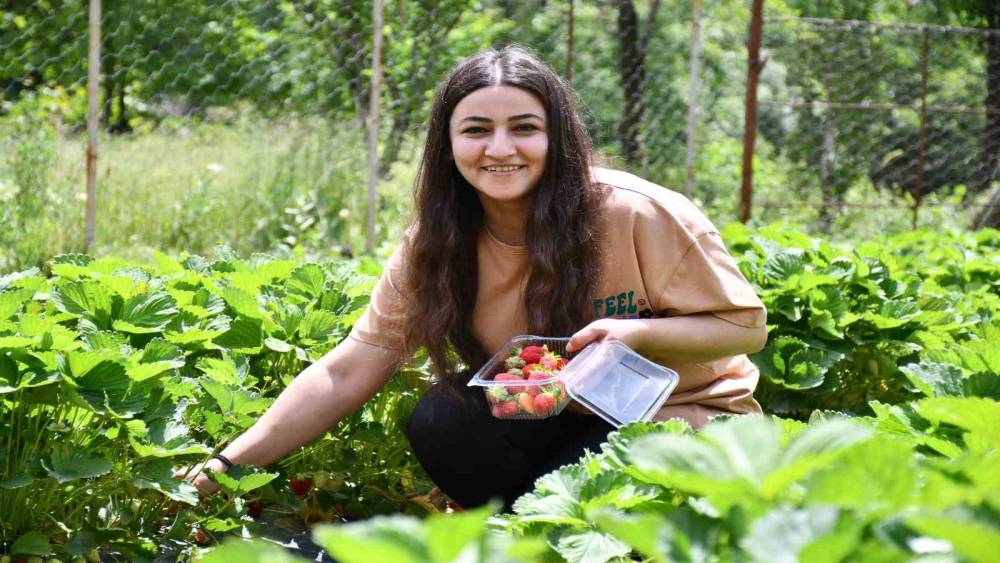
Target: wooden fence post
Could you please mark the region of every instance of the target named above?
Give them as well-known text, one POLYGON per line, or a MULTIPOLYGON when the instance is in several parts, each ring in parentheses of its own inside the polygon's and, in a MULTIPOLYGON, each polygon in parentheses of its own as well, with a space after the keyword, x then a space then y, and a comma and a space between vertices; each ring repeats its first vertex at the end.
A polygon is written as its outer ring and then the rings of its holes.
POLYGON ((379 122, 380 92, 382 77, 381 53, 382 49, 383 0, 375 0, 373 8, 373 43, 372 64, 373 72, 370 84, 370 99, 368 133, 369 167, 366 242, 366 254, 373 254, 375 241, 375 219, 377 200, 378 161, 378 132, 379 122))
POLYGON ((100 79, 101 17, 101 0, 90 0, 89 5, 88 71, 87 94, 88 101, 87 122, 88 143, 86 152, 87 168, 86 191, 85 234, 83 253, 89 252, 95 236, 96 212, 96 178, 98 150, 97 149, 99 118, 98 112, 100 79))
POLYGON ((693 197, 696 180, 695 176, 696 138, 697 116, 699 103, 698 94, 700 87, 700 60, 701 40, 700 36, 701 0, 693 0, 692 11, 692 23, 689 74, 689 87, 686 140, 687 144, 685 194, 689 199, 693 197))
POLYGON ((763 0, 753 0, 751 21, 749 26, 748 49, 748 67, 746 91, 744 141, 741 196, 742 206, 741 222, 747 223, 751 216, 752 194, 752 165, 756 132, 757 110, 757 89, 759 76, 763 66, 759 56, 763 21, 763 0))

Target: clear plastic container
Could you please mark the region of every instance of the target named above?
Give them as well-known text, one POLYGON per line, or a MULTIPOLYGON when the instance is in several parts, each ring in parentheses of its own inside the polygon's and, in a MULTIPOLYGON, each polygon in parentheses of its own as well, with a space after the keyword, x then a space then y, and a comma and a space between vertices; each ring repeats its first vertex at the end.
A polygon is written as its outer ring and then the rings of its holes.
POLYGON ((632 422, 651 420, 678 384, 679 376, 675 371, 655 363, 643 357, 620 341, 608 340, 589 345, 577 354, 560 374, 571 397, 584 406, 614 426, 619 427, 632 422))
MULTIPOLYGON (((510 371, 505 362, 517 351, 522 350, 529 346, 541 346, 567 360, 574 355, 566 355, 566 348, 569 338, 551 338, 526 335, 512 337, 474 376, 467 385, 483 387, 492 414, 498 418, 518 420, 533 420, 546 418, 560 413, 571 399, 562 380, 555 376, 542 379, 530 379, 499 381, 495 377, 510 371), (549 397, 539 399, 539 396, 549 397)), ((531 365, 525 362, 525 367, 531 365)))
POLYGON ((569 338, 549 338, 526 335, 512 338, 501 349, 469 382, 469 386, 482 386, 494 417, 508 419, 540 419, 559 414, 572 398, 616 427, 632 422, 652 419, 677 385, 679 377, 675 371, 645 359, 620 341, 607 341, 591 344, 577 354, 566 354, 565 348, 569 338), (517 350, 528 346, 545 346, 549 350, 570 361, 550 379, 499 381, 495 378, 509 369, 504 362, 517 350), (535 397, 542 394, 550 396, 554 400, 538 399, 544 409, 534 408, 535 397))

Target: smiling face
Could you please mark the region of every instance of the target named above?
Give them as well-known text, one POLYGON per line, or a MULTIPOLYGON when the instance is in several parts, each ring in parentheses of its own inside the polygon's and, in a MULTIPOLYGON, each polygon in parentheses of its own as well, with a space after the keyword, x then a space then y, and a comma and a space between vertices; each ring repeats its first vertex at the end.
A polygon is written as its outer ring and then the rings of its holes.
POLYGON ((546 113, 541 101, 527 90, 512 86, 496 85, 475 90, 457 104, 449 122, 449 131, 454 162, 463 177, 478 191, 480 198, 500 202, 525 202, 543 174, 548 148, 546 113))

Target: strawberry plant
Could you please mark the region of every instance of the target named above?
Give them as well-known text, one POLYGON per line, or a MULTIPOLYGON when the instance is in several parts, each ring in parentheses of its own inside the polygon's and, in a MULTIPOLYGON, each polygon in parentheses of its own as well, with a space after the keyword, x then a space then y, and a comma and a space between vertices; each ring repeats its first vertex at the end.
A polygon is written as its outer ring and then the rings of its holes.
POLYGON ((307 500, 355 517, 384 512, 425 509, 406 500, 416 491, 430 489, 425 476, 409 453, 400 429, 415 401, 425 376, 421 367, 406 367, 384 392, 316 444, 293 454, 275 467, 277 471, 215 477, 224 493, 198 505, 194 487, 172 476, 173 467, 202 461, 213 449, 249 427, 299 371, 341 340, 364 308, 373 278, 353 273, 349 263, 303 264, 257 256, 244 261, 223 251, 215 261, 191 255, 178 260, 158 254, 156 266, 138 266, 111 259, 68 254, 51 261, 51 278, 32 270, 0 277, 0 434, 12 437, 0 446, 0 554, 85 556, 97 548, 129 560, 149 560, 164 542, 189 541, 200 532, 210 539, 244 525, 250 504, 239 497, 251 494, 272 503, 301 504, 287 487, 286 477, 335 470, 341 487, 318 489, 307 500))
POLYGON ((996 264, 997 236, 988 234, 973 241, 954 242, 956 246, 973 245, 963 253, 965 266, 945 265, 959 250, 951 245, 920 258, 941 259, 941 267, 925 264, 915 269, 908 236, 901 236, 901 240, 859 245, 852 251, 840 250, 828 244, 787 229, 769 226, 754 234, 742 227, 732 227, 727 234, 745 276, 753 283, 768 309, 770 338, 765 349, 752 357, 763 375, 756 395, 766 410, 805 419, 816 409, 831 409, 870 415, 869 400, 900 404, 913 397, 915 391, 902 368, 949 349, 972 346, 982 338, 976 334, 983 322, 994 322, 1000 278, 996 264))

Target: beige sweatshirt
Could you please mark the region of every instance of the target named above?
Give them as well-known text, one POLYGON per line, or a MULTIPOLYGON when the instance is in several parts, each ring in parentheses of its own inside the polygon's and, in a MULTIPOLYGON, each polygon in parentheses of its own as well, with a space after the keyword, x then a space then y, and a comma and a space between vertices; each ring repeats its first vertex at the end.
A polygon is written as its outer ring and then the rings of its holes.
MULTIPOLYGON (((744 327, 762 327, 766 321, 766 310, 724 246, 716 227, 684 196, 624 172, 595 168, 595 178, 611 190, 603 204, 602 257, 604 274, 592 302, 596 318, 648 318, 707 313, 744 327)), ((526 333, 527 326, 523 308, 523 291, 529 265, 525 247, 505 245, 484 231, 478 242, 479 286, 471 328, 487 352, 495 354, 510 337, 526 333)), ((744 354, 705 363, 665 364, 680 374, 679 384, 656 418, 663 419, 678 416, 699 427, 709 416, 721 412, 744 413, 760 412, 760 405, 751 397, 759 376, 757 369, 744 354)), ((406 252, 402 244, 390 259, 373 292, 369 306, 353 328, 350 337, 398 355, 402 345, 401 303, 406 252)))

